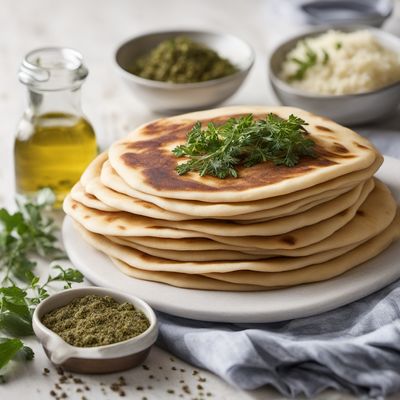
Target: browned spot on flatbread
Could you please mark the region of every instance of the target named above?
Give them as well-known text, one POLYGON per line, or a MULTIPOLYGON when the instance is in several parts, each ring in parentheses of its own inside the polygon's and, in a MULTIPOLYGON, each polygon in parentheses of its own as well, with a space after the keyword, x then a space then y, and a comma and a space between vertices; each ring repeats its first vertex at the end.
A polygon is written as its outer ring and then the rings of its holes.
MULTIPOLYGON (((316 145, 315 149, 316 157, 303 157, 297 165, 291 168, 281 165, 277 166, 270 162, 261 163, 249 168, 238 167, 239 179, 229 178, 223 180, 209 176, 199 179, 197 172, 179 176, 175 169, 178 163, 184 161, 184 158, 176 158, 170 150, 172 144, 185 142, 187 133, 193 126, 196 121, 185 121, 178 125, 167 120, 160 120, 150 125, 152 130, 156 129, 163 134, 151 136, 147 139, 134 142, 122 147, 127 151, 121 155, 122 161, 129 167, 140 171, 146 183, 155 189, 161 191, 165 190, 172 191, 194 190, 206 192, 243 191, 249 188, 260 187, 303 175, 313 169, 326 167, 335 164, 337 158, 347 158, 348 156, 343 154, 342 148, 333 149, 329 151, 316 145)), ((216 124, 224 123, 228 119, 232 117, 238 117, 245 114, 220 117, 211 120, 216 124)), ((257 119, 265 118, 265 114, 253 116, 257 119)), ((201 120, 202 124, 207 124, 210 120, 201 120)), ((149 129, 147 125, 143 130, 149 129)))
POLYGON ((97 198, 93 195, 89 193, 85 193, 85 196, 90 199, 95 200, 97 200, 97 198))
POLYGON ((358 143, 357 142, 353 142, 356 146, 362 149, 367 149, 368 151, 369 147, 366 146, 358 143))
POLYGON ((357 210, 356 214, 360 216, 365 216, 365 212, 364 211, 359 209, 360 210, 357 210))
POLYGON ((334 147, 333 145, 334 150, 338 153, 349 153, 349 151, 346 147, 341 144, 337 142, 335 142, 333 143, 334 147))
POLYGON ((86 219, 90 219, 90 215, 86 215, 82 218, 86 219))
MULTIPOLYGON (((150 123, 145 126, 141 132, 142 132, 147 135, 153 135, 163 133, 163 132, 166 128, 165 121, 161 119, 150 123)), ((179 129, 181 125, 185 125, 186 124, 178 123, 173 123, 168 125, 168 130, 175 130, 179 129)))
POLYGON ((335 142, 334 142, 332 147, 328 150, 324 148, 322 148, 317 145, 317 153, 322 155, 328 158, 329 159, 334 158, 339 159, 337 158, 347 159, 356 157, 356 155, 352 154, 348 149, 339 143, 335 142))
POLYGON ((126 227, 122 225, 117 225, 117 229, 118 228, 121 230, 126 230, 126 227))
POLYGON ((132 199, 132 201, 133 203, 138 205, 144 208, 149 209, 151 209, 155 206, 147 202, 136 199, 132 199))
POLYGON ((73 203, 71 206, 72 209, 75 209, 79 206, 75 203, 73 203))
POLYGON ((319 130, 327 132, 334 132, 331 129, 321 125, 316 125, 315 128, 317 128, 319 130))
POLYGON ((295 245, 296 241, 296 238, 291 235, 285 235, 287 236, 283 236, 280 240, 284 243, 288 244, 289 245, 295 245))
POLYGON ((174 228, 171 226, 156 226, 152 225, 154 226, 149 226, 146 228, 151 229, 159 229, 157 230, 166 229, 170 229, 172 231, 180 231, 180 229, 178 228, 174 228))

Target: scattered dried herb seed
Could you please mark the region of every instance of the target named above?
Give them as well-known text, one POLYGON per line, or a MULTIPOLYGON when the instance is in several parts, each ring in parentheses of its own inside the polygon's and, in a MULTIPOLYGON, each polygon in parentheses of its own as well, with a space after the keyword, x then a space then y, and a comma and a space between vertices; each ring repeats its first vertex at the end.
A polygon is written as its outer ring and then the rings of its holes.
POLYGON ((186 385, 182 386, 183 393, 184 392, 187 394, 191 394, 191 391, 188 385, 186 385))

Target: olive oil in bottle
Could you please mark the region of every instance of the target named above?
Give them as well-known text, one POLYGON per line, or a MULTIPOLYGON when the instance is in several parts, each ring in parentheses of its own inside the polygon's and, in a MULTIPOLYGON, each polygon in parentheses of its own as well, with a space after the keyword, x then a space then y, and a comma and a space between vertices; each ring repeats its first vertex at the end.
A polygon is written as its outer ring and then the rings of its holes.
POLYGON ((24 60, 19 73, 20 80, 28 86, 29 104, 20 122, 15 142, 14 153, 16 187, 18 192, 27 195, 32 195, 42 188, 47 187, 51 188, 56 196, 56 207, 60 207, 64 198, 79 179, 81 174, 96 155, 97 149, 95 133, 91 125, 83 115, 80 106, 80 87, 88 73, 82 62, 80 54, 71 49, 57 48, 38 49, 28 54, 24 60))
POLYGON ((82 117, 76 117, 71 115, 55 113, 49 113, 35 118, 33 122, 33 134, 26 140, 22 140, 17 137, 15 144, 15 167, 17 191, 21 193, 32 194, 41 188, 48 187, 54 191, 57 199, 55 206, 59 206, 72 187, 79 179, 82 172, 87 166, 97 153, 96 140, 93 128, 87 120, 82 117))

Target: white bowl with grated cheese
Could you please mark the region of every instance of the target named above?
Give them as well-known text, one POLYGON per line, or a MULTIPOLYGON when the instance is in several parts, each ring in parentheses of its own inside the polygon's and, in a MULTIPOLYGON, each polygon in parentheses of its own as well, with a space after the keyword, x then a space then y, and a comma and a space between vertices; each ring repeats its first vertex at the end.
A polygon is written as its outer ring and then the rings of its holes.
POLYGON ((269 72, 271 84, 279 100, 285 105, 296 106, 324 115, 344 124, 359 124, 382 118, 394 111, 400 103, 400 39, 395 36, 376 28, 357 26, 315 30, 295 37, 280 45, 273 53, 270 59, 269 72))

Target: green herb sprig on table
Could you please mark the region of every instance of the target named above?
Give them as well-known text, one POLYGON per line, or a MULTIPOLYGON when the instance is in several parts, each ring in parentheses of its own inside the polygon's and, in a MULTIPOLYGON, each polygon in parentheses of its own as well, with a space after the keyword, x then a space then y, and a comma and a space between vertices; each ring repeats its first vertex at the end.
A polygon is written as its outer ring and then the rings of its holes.
MULTIPOLYGON (((319 58, 317 53, 310 47, 305 40, 302 45, 305 47, 305 59, 300 59, 296 57, 289 59, 298 66, 297 70, 291 75, 289 77, 289 82, 297 80, 303 80, 307 71, 314 66, 319 62, 319 58)), ((329 60, 329 53, 323 49, 322 51, 323 55, 322 62, 321 60, 322 65, 326 65, 329 60)))
POLYGON ((271 161, 276 165, 283 165, 291 167, 297 164, 302 156, 314 156, 314 142, 307 137, 307 132, 304 127, 308 123, 292 114, 288 119, 283 119, 274 114, 268 114, 265 119, 255 120, 252 114, 238 118, 232 118, 222 125, 218 126, 211 122, 206 129, 202 129, 201 123, 197 122, 188 134, 186 143, 176 147, 171 151, 178 157, 189 157, 188 161, 177 166, 176 170, 180 176, 194 170, 199 172, 200 176, 209 175, 223 179, 229 177, 238 178, 237 166, 241 165, 249 167, 265 161, 271 161))
POLYGON ((34 274, 36 263, 31 257, 38 256, 51 260, 65 258, 63 251, 57 246, 56 227, 53 220, 44 213, 54 204, 55 197, 50 190, 44 189, 31 201, 21 197, 17 199, 18 212, 11 213, 5 209, 0 209, 0 273, 2 277, 0 291, 0 332, 7 335, 18 337, 0 337, 0 369, 13 359, 22 360, 32 360, 34 355, 32 350, 24 345, 20 337, 32 335, 32 317, 35 307, 48 296, 48 287, 53 282, 64 282, 64 288, 69 288, 73 282, 83 282, 83 277, 80 272, 70 268, 65 269, 58 265, 53 266, 54 273, 48 276, 44 283, 40 283, 39 277, 34 274))
POLYGON ((25 282, 30 282, 34 276, 32 271, 36 265, 36 262, 32 261, 30 255, 35 254, 45 258, 58 259, 65 258, 65 254, 57 245, 57 239, 55 235, 56 229, 53 219, 45 215, 45 211, 50 210, 55 200, 54 195, 50 189, 44 189, 38 193, 36 198, 31 201, 22 197, 17 198, 17 203, 18 211, 11 213, 4 208, 0 209, 0 270, 4 271, 3 280, 3 284, 10 279, 15 278, 25 282))

